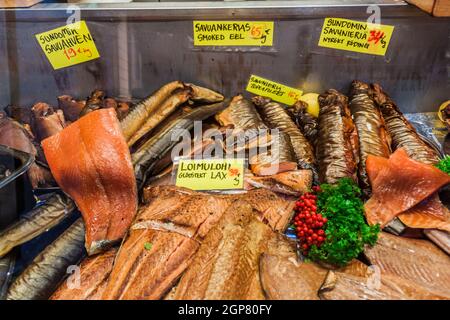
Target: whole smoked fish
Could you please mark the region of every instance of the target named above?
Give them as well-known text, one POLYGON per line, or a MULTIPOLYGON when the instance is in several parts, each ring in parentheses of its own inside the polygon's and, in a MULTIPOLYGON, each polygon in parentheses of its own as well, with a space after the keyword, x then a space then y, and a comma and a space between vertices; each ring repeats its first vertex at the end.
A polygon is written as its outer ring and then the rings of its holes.
POLYGON ((319 126, 316 148, 316 157, 318 165, 319 179, 323 183, 335 184, 340 178, 349 177, 356 181, 357 157, 358 138, 356 129, 351 117, 350 111, 348 105, 348 97, 333 89, 331 89, 319 96, 320 111, 318 120, 319 126))
POLYGON ((307 140, 291 118, 285 109, 279 104, 261 96, 257 96, 252 99, 253 103, 257 106, 258 110, 261 114, 263 119, 268 123, 269 127, 274 129, 277 128, 288 135, 298 162, 302 168, 310 168, 315 162, 313 150, 308 140, 307 140))
POLYGON ((392 149, 395 150, 399 148, 403 148, 407 152, 408 156, 417 161, 429 164, 436 164, 439 160, 439 156, 428 144, 421 139, 414 128, 403 115, 395 103, 383 90, 379 84, 371 84, 371 94, 381 110, 387 130, 392 140, 392 149))
POLYGON ((44 140, 42 144, 49 166, 59 186, 75 201, 83 216, 86 226, 86 248, 90 256, 100 251, 123 238, 129 227, 137 209, 137 191, 130 154, 114 109, 109 108, 92 111, 57 134, 44 140))
POLYGON ((0 257, 2 257, 14 248, 36 237, 56 225, 75 211, 75 206, 72 200, 70 200, 66 195, 55 194, 43 204, 37 207, 20 217, 19 220, 0 232, 0 257))
POLYGON ((52 243, 45 248, 31 263, 14 281, 11 285, 7 293, 7 300, 35 300, 48 299, 55 290, 66 275, 67 269, 69 266, 78 264, 85 254, 84 245, 84 234, 85 236, 84 224, 81 218, 76 221, 52 243))
POLYGON ((354 80, 351 86, 350 101, 349 105, 357 131, 359 140, 359 152, 358 175, 358 180, 363 192, 366 197, 370 197, 370 186, 366 171, 366 159, 369 154, 384 157, 388 157, 390 153, 389 140, 385 129, 384 122, 379 109, 369 95, 369 85, 360 81, 354 80))
POLYGON ((130 109, 128 114, 121 122, 122 131, 126 141, 128 141, 139 129, 146 121, 149 115, 156 110, 156 109, 162 103, 171 95, 173 91, 177 89, 184 88, 184 84, 180 81, 174 81, 165 85, 159 89, 151 95, 135 105, 130 109))

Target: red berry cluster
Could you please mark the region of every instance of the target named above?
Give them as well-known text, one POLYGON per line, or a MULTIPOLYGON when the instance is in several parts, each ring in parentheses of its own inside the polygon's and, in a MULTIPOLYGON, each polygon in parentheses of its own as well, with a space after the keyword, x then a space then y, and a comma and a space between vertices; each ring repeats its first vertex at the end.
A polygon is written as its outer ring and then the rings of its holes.
POLYGON ((320 187, 316 186, 312 188, 314 193, 307 193, 306 193, 299 197, 298 201, 296 201, 295 210, 296 214, 294 220, 294 224, 297 236, 300 242, 302 253, 306 256, 309 250, 312 245, 320 246, 325 241, 326 237, 324 230, 324 226, 327 222, 327 218, 318 213, 316 203, 317 198, 316 193, 320 191, 320 187))

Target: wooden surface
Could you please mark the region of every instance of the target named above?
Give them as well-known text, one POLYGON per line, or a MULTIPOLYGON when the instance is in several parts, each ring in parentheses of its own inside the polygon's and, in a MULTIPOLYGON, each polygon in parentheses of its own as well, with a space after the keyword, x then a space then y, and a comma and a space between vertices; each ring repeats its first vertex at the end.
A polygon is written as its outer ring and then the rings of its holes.
POLYGON ((29 7, 38 3, 42 1, 43 0, 0 0, 0 8, 8 8, 25 7, 29 7))
POLYGON ((414 5, 428 13, 433 15, 437 17, 450 17, 450 0, 405 0, 409 3, 414 5))

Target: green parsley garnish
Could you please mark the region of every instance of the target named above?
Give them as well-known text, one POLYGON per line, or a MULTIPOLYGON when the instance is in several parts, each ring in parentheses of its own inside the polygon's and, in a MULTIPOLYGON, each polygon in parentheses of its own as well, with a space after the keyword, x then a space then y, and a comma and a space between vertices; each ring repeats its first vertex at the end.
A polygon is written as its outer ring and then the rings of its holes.
POLYGON ((373 245, 376 243, 380 229, 379 225, 370 226, 365 222, 363 201, 359 198, 361 191, 354 181, 348 178, 342 178, 336 186, 325 184, 321 185, 321 191, 317 196, 318 211, 328 219, 325 230, 326 240, 320 247, 313 245, 308 255, 312 260, 319 260, 337 266, 344 266, 359 255, 364 249, 365 244, 373 245))
POLYGON ((448 155, 445 156, 445 157, 438 162, 435 166, 442 171, 448 174, 450 174, 450 156, 448 155))
POLYGON ((145 242, 144 244, 144 248, 147 250, 151 250, 153 245, 152 244, 151 242, 145 242))

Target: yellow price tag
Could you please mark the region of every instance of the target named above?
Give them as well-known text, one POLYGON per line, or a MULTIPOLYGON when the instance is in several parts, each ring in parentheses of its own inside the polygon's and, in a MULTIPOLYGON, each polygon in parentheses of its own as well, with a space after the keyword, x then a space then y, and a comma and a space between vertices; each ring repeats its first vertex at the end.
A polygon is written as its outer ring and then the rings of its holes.
POLYGON ((247 91, 257 95, 259 95, 270 98, 275 101, 288 105, 292 105, 299 99, 302 94, 301 90, 283 85, 264 78, 258 77, 260 76, 251 75, 246 90, 247 91))
POLYGON ((273 46, 273 39, 274 23, 269 21, 193 21, 193 27, 194 45, 197 46, 273 46))
POLYGON ((218 190, 241 189, 243 188, 244 176, 244 159, 181 159, 178 165, 176 177, 176 186, 189 188, 193 190, 218 190))
POLYGON ((91 34, 90 33, 84 20, 61 27, 45 32, 34 35, 48 59, 54 69, 58 69, 74 65, 91 60, 96 59, 100 57, 91 34))
POLYGON ((318 45, 324 47, 336 49, 376 55, 385 55, 395 26, 371 24, 364 22, 338 18, 325 18, 318 45))

